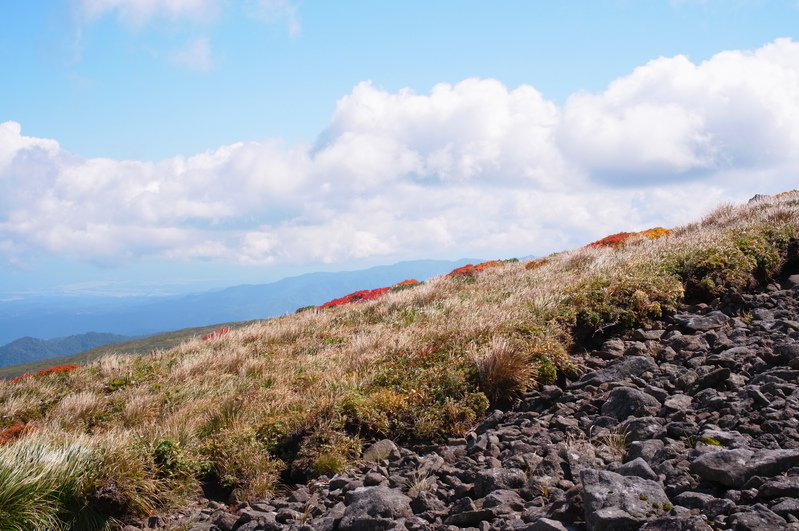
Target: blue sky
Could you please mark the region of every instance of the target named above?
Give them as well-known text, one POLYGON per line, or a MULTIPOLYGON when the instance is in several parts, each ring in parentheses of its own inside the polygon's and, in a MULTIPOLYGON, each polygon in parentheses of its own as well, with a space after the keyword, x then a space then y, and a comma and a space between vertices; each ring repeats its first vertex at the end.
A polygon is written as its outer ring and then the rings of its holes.
POLYGON ((676 225, 694 220, 716 204, 795 188, 799 146, 799 15, 797 2, 760 0, 470 1, 404 2, 252 0, 41 0, 0 3, 0 180, 6 192, 0 202, 0 298, 24 297, 34 293, 159 294, 270 280, 313 270, 353 269, 409 259, 540 255, 581 245, 612 232, 676 225))

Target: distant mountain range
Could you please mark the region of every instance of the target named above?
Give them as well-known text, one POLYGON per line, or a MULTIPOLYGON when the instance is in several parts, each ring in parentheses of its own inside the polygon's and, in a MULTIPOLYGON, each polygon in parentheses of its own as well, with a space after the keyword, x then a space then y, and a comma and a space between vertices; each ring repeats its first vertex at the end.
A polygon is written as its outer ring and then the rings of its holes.
POLYGON ((133 337, 107 333, 90 332, 83 334, 75 335, 67 337, 45 340, 29 337, 20 338, 0 348, 0 367, 5 367, 48 359, 56 357, 67 356, 105 345, 133 339, 133 337))
MULTIPOLYGON (((114 299, 56 299, 31 303, 24 301, 0 301, 0 344, 14 342, 0 348, 0 367, 24 362, 7 360, 24 352, 42 352, 40 359, 66 355, 60 352, 51 354, 56 348, 53 343, 33 338, 61 338, 90 336, 89 331, 103 332, 96 336, 116 335, 141 337, 162 332, 221 323, 262 319, 294 312, 299 307, 321 304, 355 291, 388 286, 412 278, 421 281, 445 274, 468 263, 479 263, 479 259, 466 259, 456 261, 434 260, 409 261, 357 271, 306 274, 267 284, 233 286, 223 289, 187 295, 135 301, 114 299)), ((96 347, 99 343, 85 349, 96 347)))

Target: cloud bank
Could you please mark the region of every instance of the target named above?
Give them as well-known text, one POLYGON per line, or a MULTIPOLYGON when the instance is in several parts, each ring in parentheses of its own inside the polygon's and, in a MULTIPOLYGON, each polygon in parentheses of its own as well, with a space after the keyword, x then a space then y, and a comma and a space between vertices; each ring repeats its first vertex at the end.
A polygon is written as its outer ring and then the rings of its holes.
MULTIPOLYGON (((784 38, 753 51, 727 51, 697 65, 683 56, 656 59, 615 81, 602 94, 576 93, 560 108, 529 85, 510 89, 494 79, 467 79, 455 85, 439 83, 426 95, 404 90, 392 94, 364 81, 339 100, 329 126, 314 144, 287 146, 277 140, 237 143, 186 158, 176 157, 156 163, 81 157, 63 150, 55 140, 26 137, 17 122, 0 123, 0 181, 5 192, 0 200, 0 256, 20 266, 36 257, 56 254, 113 266, 144 257, 215 260, 248 265, 330 263, 378 258, 541 254, 576 246, 620 230, 640 230, 656 225, 672 226, 693 219, 722 200, 740 201, 756 193, 773 193, 795 187, 794 169, 799 157, 799 44, 784 38)), ((203 3, 174 0, 175 7, 203 3)))

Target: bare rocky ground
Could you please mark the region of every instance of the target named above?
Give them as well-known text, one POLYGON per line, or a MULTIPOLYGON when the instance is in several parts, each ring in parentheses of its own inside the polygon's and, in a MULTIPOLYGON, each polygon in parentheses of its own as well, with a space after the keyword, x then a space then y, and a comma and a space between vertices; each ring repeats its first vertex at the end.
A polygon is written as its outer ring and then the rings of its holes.
POLYGON ((226 504, 205 500, 176 517, 154 516, 124 529, 179 529, 195 531, 370 531, 374 530, 449 531, 464 529, 484 531, 643 530, 799 530, 799 274, 755 294, 732 293, 712 303, 683 307, 677 315, 624 337, 612 338, 577 361, 587 370, 577 382, 565 381, 526 395, 511 411, 495 411, 473 431, 444 445, 404 448, 383 440, 365 451, 362 466, 331 478, 323 478, 258 503, 226 504))

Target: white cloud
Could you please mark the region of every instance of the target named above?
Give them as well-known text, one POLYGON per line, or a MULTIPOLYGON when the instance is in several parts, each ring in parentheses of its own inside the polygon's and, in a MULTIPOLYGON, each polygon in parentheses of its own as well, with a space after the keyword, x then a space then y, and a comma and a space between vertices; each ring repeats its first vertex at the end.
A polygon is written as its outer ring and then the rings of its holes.
POLYGON ((0 123, 0 171, 12 161, 18 152, 30 152, 36 149, 39 149, 49 154, 57 153, 59 149, 59 144, 53 140, 22 136, 21 133, 21 124, 9 121, 10 122, 0 123))
POLYGON ((569 98, 565 106, 559 132, 559 145, 567 156, 580 163, 594 175, 608 182, 639 184, 642 179, 673 180, 743 167, 754 168, 767 167, 781 161, 796 160, 799 131, 799 44, 787 39, 780 39, 753 52, 737 51, 723 52, 696 66, 683 56, 656 59, 613 83, 601 94, 578 93, 569 98))
POLYGON ((613 232, 674 225, 694 219, 722 200, 742 201, 757 193, 770 193, 795 188, 795 167, 799 159, 799 44, 782 39, 752 52, 724 52, 697 66, 683 57, 656 59, 613 83, 601 94, 576 93, 561 110, 529 85, 510 90, 495 80, 468 79, 460 83, 436 85, 429 94, 389 93, 365 81, 338 102, 330 124, 314 145, 287 146, 278 141, 236 143, 190 157, 176 157, 156 163, 79 158, 61 149, 56 141, 23 136, 18 123, 0 123, 0 255, 19 266, 38 255, 59 254, 105 264, 117 264, 143 257, 220 260, 243 264, 300 264, 428 256, 483 256, 541 254, 576 246, 613 232))

